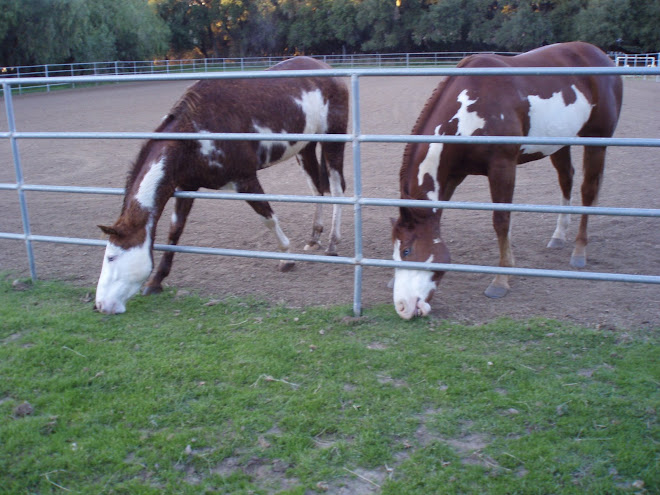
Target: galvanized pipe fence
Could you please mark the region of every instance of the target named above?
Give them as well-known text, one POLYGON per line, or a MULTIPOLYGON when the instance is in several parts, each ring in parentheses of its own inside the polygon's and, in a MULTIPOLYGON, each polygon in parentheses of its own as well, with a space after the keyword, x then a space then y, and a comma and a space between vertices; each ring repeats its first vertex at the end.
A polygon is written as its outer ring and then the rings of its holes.
MULTIPOLYGON (((156 244, 153 249, 173 252, 352 265, 354 269, 353 311, 357 315, 361 314, 362 267, 400 268, 525 276, 650 284, 660 284, 660 275, 647 275, 502 267, 448 263, 397 262, 392 260, 368 258, 363 257, 362 206, 408 207, 549 213, 560 213, 660 218, 660 208, 620 208, 519 204, 504 204, 446 201, 410 200, 364 197, 362 191, 361 168, 361 144, 391 142, 516 144, 651 147, 660 148, 660 138, 554 138, 498 136, 426 136, 361 134, 359 77, 428 75, 433 76, 467 75, 476 77, 487 75, 559 75, 566 74, 660 76, 660 67, 582 68, 474 68, 374 69, 358 68, 317 71, 245 71, 226 73, 149 74, 116 76, 63 76, 51 78, 53 83, 138 82, 173 80, 298 77, 350 77, 352 133, 335 134, 203 133, 203 140, 331 141, 350 143, 352 147, 354 185, 352 197, 331 197, 211 192, 177 192, 174 196, 187 198, 335 204, 353 206, 355 242, 353 256, 332 256, 233 249, 156 244)), ((41 78, 23 78, 0 78, 4 96, 8 126, 8 132, 0 132, 0 139, 10 140, 16 178, 16 183, 0 183, 0 191, 17 191, 23 228, 23 233, 0 232, 0 239, 25 241, 30 274, 33 280, 37 279, 32 243, 43 242, 91 246, 105 246, 106 241, 32 234, 25 192, 50 192, 70 194, 124 195, 122 188, 109 188, 28 184, 24 183, 18 143, 22 139, 199 139, 202 135, 195 133, 110 132, 24 132, 16 129, 11 87, 18 84, 33 84, 41 78)))
MULTIPOLYGON (((13 86, 14 91, 21 94, 25 91, 39 90, 43 88, 48 91, 57 86, 75 87, 76 83, 53 82, 53 77, 86 75, 97 76, 185 73, 227 71, 241 71, 262 70, 288 58, 288 56, 264 56, 260 57, 232 57, 189 59, 164 59, 132 61, 105 61, 25 66, 0 67, 0 77, 14 78, 41 77, 38 83, 24 84, 20 82, 13 86)), ((504 55, 514 55, 519 52, 483 52, 457 51, 451 52, 367 53, 349 54, 312 55, 311 57, 325 62, 336 68, 375 68, 396 67, 409 68, 432 67, 452 67, 468 55, 480 53, 494 53, 504 55)), ((616 66, 631 67, 660 67, 660 53, 630 54, 612 52, 608 54, 616 66)), ((655 79, 660 82, 660 75, 655 79)))
MULTIPOLYGON (((236 71, 263 70, 291 57, 288 56, 262 56, 260 57, 232 57, 189 59, 173 59, 130 61, 104 61, 77 63, 4 67, 0 68, 0 77, 11 77, 15 78, 36 77, 42 78, 38 84, 16 84, 13 89, 20 94, 25 91, 42 88, 49 92, 52 87, 63 86, 75 87, 75 83, 55 83, 52 78, 62 76, 99 75, 103 76, 193 72, 236 71)), ((407 68, 437 66, 453 66, 468 55, 476 53, 495 53, 509 55, 516 54, 512 52, 463 52, 452 52, 349 54, 311 55, 311 57, 325 62, 335 67, 349 68, 360 67, 403 67, 407 68)))

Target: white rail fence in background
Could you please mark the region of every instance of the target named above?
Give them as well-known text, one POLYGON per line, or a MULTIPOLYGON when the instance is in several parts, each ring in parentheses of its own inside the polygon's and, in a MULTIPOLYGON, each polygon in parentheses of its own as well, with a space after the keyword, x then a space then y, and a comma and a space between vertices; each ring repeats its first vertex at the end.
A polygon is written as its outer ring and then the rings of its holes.
MULTIPOLYGON (((364 197, 362 193, 361 142, 416 142, 518 144, 653 147, 660 147, 660 139, 640 138, 555 138, 492 136, 426 136, 361 134, 359 77, 377 76, 526 75, 593 74, 598 75, 610 74, 660 77, 660 67, 651 67, 581 68, 481 68, 477 69, 437 68, 335 68, 324 71, 254 71, 140 74, 128 75, 62 76, 50 77, 51 84, 93 84, 99 82, 113 82, 247 78, 306 77, 349 77, 351 81, 351 105, 353 128, 351 134, 244 134, 204 133, 204 140, 341 141, 352 144, 354 183, 352 197, 337 198, 309 196, 242 194, 217 192, 175 193, 181 197, 238 200, 258 200, 311 203, 334 203, 353 206, 355 241, 353 257, 341 257, 205 247, 156 245, 155 249, 164 251, 341 264, 354 266, 354 284, 353 307, 355 314, 361 314, 362 268, 366 266, 450 271, 653 284, 660 284, 660 276, 593 272, 514 268, 458 264, 400 262, 384 259, 372 259, 363 257, 362 206, 410 206, 452 209, 489 210, 651 217, 660 219, 660 209, 642 208, 573 207, 549 205, 476 203, 468 202, 419 201, 364 197)), ((0 238, 25 242, 31 278, 36 279, 37 275, 32 246, 33 242, 43 242, 97 246, 104 246, 106 241, 31 234, 26 191, 72 194, 99 194, 124 195, 123 189, 90 187, 26 184, 23 179, 18 142, 23 139, 199 139, 201 135, 194 133, 78 132, 25 132, 16 128, 11 87, 38 84, 44 80, 39 77, 0 78, 3 91, 9 131, 0 133, 0 139, 8 139, 12 150, 16 183, 0 183, 0 191, 17 191, 24 232, 0 232, 0 238)))
MULTIPOLYGON (((19 84, 14 85, 14 90, 20 92, 43 88, 49 91, 54 84, 49 78, 62 76, 101 75, 113 76, 124 75, 196 72, 208 72, 262 70, 291 57, 285 56, 264 57, 184 59, 174 60, 128 61, 113 61, 26 66, 0 67, 0 77, 42 77, 47 79, 31 85, 19 84)), ((495 53, 514 56, 515 52, 463 52, 393 53, 371 54, 317 55, 311 56, 338 68, 360 68, 365 67, 380 68, 395 67, 408 68, 431 67, 454 67, 462 58, 475 53, 495 53)), ((635 55, 611 53, 610 56, 617 66, 632 67, 660 67, 660 53, 635 55)), ((75 83, 57 83, 57 85, 65 85, 75 87, 75 83)))

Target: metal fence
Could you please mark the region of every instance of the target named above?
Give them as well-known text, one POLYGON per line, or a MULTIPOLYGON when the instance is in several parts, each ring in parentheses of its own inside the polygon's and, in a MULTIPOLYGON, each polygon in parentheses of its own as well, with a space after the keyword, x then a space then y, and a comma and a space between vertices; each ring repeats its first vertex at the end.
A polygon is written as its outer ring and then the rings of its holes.
MULTIPOLYGON (((14 85, 14 90, 20 94, 25 91, 45 89, 49 91, 53 86, 64 86, 75 87, 75 83, 53 83, 51 78, 64 76, 99 75, 111 76, 122 75, 182 73, 191 72, 212 72, 262 70, 291 57, 281 56, 269 56, 267 57, 220 58, 128 61, 113 61, 4 67, 0 67, 0 77, 20 78, 29 77, 40 77, 45 78, 34 84, 18 83, 14 85)), ((312 57, 338 68, 373 67, 377 68, 392 67, 408 68, 413 67, 453 67, 463 58, 475 52, 430 52, 425 53, 344 54, 340 55, 313 55, 312 57)), ((496 52, 502 54, 515 54, 510 52, 496 52)), ((100 80, 93 84, 99 84, 100 80)))
MULTIPOLYGON (((604 281, 660 284, 660 276, 610 273, 514 268, 458 264, 399 262, 383 259, 372 259, 363 257, 362 206, 408 206, 451 209, 488 210, 650 217, 660 218, 660 209, 550 206, 544 205, 402 200, 364 197, 362 193, 361 168, 361 143, 392 142, 521 144, 603 146, 660 147, 660 139, 632 138, 559 138, 488 136, 446 136, 368 135, 361 132, 359 78, 377 76, 525 75, 566 74, 660 76, 660 68, 655 67, 598 68, 469 68, 383 68, 377 69, 355 68, 336 68, 324 71, 248 71, 205 73, 151 74, 115 76, 59 76, 50 78, 56 84, 87 84, 99 81, 113 82, 245 78, 265 78, 314 76, 327 77, 349 77, 351 82, 351 106, 353 126, 351 134, 239 134, 205 133, 203 139, 291 141, 340 141, 352 144, 354 183, 354 196, 340 198, 305 196, 245 194, 214 192, 177 192, 176 196, 194 198, 342 204, 353 206, 355 237, 353 257, 343 257, 204 247, 155 245, 156 250, 189 253, 354 265, 354 284, 353 309, 356 315, 361 313, 362 268, 366 266, 390 268, 402 268, 604 281)), ((31 233, 25 192, 30 191, 75 194, 100 194, 123 195, 124 189, 26 184, 23 177, 17 141, 24 139, 198 139, 201 135, 194 133, 78 132, 26 132, 16 129, 11 87, 20 84, 34 84, 40 82, 38 77, 0 78, 4 96, 8 126, 8 132, 0 132, 0 139, 8 139, 11 145, 16 177, 16 183, 0 183, 0 190, 14 190, 18 193, 23 229, 22 233, 0 232, 0 239, 11 239, 25 242, 31 277, 36 280, 37 275, 32 248, 33 242, 45 242, 94 246, 105 246, 102 240, 36 235, 31 233)))
MULTIPOLYGON (((50 91, 52 87, 76 87, 76 82, 64 82, 54 83, 52 78, 66 76, 104 76, 181 73, 262 70, 290 57, 282 56, 262 57, 183 59, 144 60, 140 61, 112 61, 24 66, 0 67, 0 77, 15 78, 37 77, 44 78, 30 84, 18 82, 13 85, 13 90, 21 94, 26 91, 43 90, 50 91)), ((518 52, 464 52, 389 53, 361 54, 313 55, 312 57, 325 62, 336 68, 409 68, 432 67, 454 67, 466 56, 477 53, 495 53, 505 55, 514 55, 518 52)), ((625 67, 660 67, 660 53, 637 54, 609 53, 616 66, 625 67)), ((99 84, 106 80, 96 80, 92 84, 99 84)), ((656 80, 660 81, 660 76, 656 76, 656 80)))

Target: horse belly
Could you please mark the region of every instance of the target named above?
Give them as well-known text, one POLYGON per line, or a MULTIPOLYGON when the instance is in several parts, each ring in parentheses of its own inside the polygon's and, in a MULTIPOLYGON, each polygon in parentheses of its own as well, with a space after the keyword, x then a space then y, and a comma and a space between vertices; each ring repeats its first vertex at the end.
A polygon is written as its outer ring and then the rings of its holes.
MULTIPOLYGON (((283 141, 259 141, 257 152, 259 163, 259 169, 264 169, 297 155, 308 142, 304 141, 293 142, 283 141)), ((272 131, 264 129, 258 132, 271 133, 272 131)))
MULTIPOLYGON (((574 84, 571 88, 577 97, 573 103, 566 104, 561 91, 556 92, 549 98, 545 99, 535 95, 528 95, 529 107, 529 126, 528 137, 576 137, 590 118, 593 106, 588 99, 574 84)), ((522 155, 528 155, 541 154, 545 156, 551 155, 566 145, 548 145, 526 144, 521 147, 522 155)))
MULTIPOLYGON (((276 132, 268 125, 255 122, 253 125, 256 132, 261 133, 275 133, 286 136, 287 132, 309 134, 322 134, 327 132, 329 104, 324 98, 320 89, 315 89, 311 91, 303 91, 299 98, 293 97, 292 101, 295 111, 290 112, 291 116, 302 113, 302 119, 294 118, 290 121, 282 121, 283 130, 276 132)), ((308 141, 263 141, 258 144, 259 168, 265 168, 297 155, 308 143, 308 141)))

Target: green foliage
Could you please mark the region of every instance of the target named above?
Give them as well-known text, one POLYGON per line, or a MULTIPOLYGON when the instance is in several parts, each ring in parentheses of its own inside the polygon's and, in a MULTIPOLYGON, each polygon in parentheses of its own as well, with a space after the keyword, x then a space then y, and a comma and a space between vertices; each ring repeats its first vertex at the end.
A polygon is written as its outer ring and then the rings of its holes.
POLYGON ((579 39, 593 43, 606 50, 621 50, 633 52, 655 52, 660 50, 660 31, 656 26, 660 13, 660 0, 268 0, 29 0, 0 0, 0 65, 21 65, 120 59, 125 60, 146 59, 168 53, 176 57, 232 57, 295 54, 318 54, 372 52, 496 50, 522 51, 546 44, 579 39))
POLYGON ((377 483, 382 494, 475 493, 657 493, 660 489, 658 412, 660 371, 659 328, 624 332, 609 329, 593 330, 545 320, 515 321, 504 319, 472 328, 434 319, 402 321, 389 306, 368 309, 361 319, 350 316, 346 307, 295 310, 244 300, 207 301, 193 296, 179 297, 173 292, 131 300, 126 315, 106 316, 93 312, 86 291, 55 283, 15 284, 0 276, 0 469, 5 493, 324 493, 365 493, 377 483))
POLYGON ((138 60, 164 55, 168 48, 169 28, 145 0, 31 0, 27 2, 20 0, 0 0, 0 65, 29 65, 49 63, 64 63, 109 60, 138 60))

